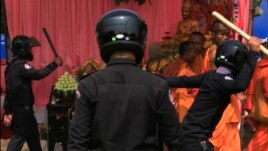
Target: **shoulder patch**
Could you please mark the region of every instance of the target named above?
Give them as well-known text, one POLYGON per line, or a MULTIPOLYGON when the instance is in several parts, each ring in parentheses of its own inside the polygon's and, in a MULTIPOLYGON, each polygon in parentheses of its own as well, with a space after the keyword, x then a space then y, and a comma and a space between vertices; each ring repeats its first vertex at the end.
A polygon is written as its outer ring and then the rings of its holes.
POLYGON ((224 79, 227 80, 233 80, 233 78, 229 76, 225 76, 224 79))
POLYGON ((81 96, 81 94, 79 90, 77 90, 76 93, 76 97, 78 100, 81 96))
POLYGON ((33 68, 27 63, 25 63, 24 66, 25 69, 28 69, 33 68))

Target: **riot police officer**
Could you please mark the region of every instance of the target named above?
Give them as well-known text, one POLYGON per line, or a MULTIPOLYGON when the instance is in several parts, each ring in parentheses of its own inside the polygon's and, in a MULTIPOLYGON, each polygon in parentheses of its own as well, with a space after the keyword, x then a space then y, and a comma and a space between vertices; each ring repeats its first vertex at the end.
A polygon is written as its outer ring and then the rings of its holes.
POLYGON ((249 40, 250 52, 244 44, 239 41, 233 40, 228 40, 222 43, 218 48, 216 54, 215 64, 217 68, 216 70, 206 72, 202 74, 194 76, 183 76, 166 78, 171 88, 172 87, 199 87, 199 91, 194 102, 188 111, 182 123, 182 127, 184 131, 184 141, 183 150, 188 151, 213 151, 213 146, 208 140, 212 135, 213 131, 220 120, 225 109, 230 102, 230 96, 232 94, 244 91, 247 87, 252 76, 258 57, 258 53, 260 50, 260 39, 253 37, 249 40))
POLYGON ((39 46, 40 44, 35 38, 22 35, 17 35, 12 41, 12 46, 11 51, 13 52, 13 56, 11 61, 8 65, 5 71, 6 93, 4 104, 5 113, 4 118, 4 122, 6 126, 10 126, 12 130, 12 134, 11 139, 6 150, 10 151, 21 150, 25 141, 27 142, 28 146, 31 151, 38 151, 42 150, 40 144, 39 135, 36 118, 33 111, 34 97, 32 89, 32 80, 39 80, 47 76, 58 67, 62 65, 62 60, 60 57, 56 57, 54 61, 41 70, 37 70, 32 67, 28 62, 33 60, 33 55, 31 51, 32 47, 39 46))
POLYGON ((79 83, 75 105, 75 109, 69 132, 68 150, 73 151, 85 151, 89 149, 93 151, 95 150, 102 151, 131 151, 137 150, 156 151, 161 150, 161 145, 158 144, 158 128, 160 129, 164 141, 167 145, 170 151, 176 151, 180 149, 181 137, 181 132, 180 127, 174 106, 169 99, 168 84, 163 78, 142 70, 137 66, 141 61, 143 57, 147 32, 147 26, 137 13, 126 9, 118 9, 106 13, 99 21, 96 28, 96 33, 101 56, 107 65, 104 69, 91 74, 83 78, 79 83))

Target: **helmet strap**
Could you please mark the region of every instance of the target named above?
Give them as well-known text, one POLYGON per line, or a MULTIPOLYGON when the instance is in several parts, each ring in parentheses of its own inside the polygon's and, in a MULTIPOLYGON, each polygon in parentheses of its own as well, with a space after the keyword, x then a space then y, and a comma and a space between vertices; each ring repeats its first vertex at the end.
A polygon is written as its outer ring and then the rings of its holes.
POLYGON ((18 55, 12 55, 14 56, 10 59, 13 60, 15 59, 18 58, 18 55))

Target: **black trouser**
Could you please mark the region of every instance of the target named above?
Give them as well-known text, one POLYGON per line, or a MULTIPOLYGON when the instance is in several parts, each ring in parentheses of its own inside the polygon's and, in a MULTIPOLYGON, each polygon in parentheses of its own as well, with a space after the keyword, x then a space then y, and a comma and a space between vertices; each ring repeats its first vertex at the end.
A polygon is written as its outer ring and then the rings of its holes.
POLYGON ((11 125, 12 133, 11 139, 8 145, 7 150, 8 151, 20 151, 26 141, 30 150, 31 151, 42 151, 41 146, 39 138, 39 133, 37 123, 32 107, 28 106, 20 106, 18 107, 13 107, 12 111, 14 114, 13 120, 11 125))
POLYGON ((214 147, 213 146, 208 140, 209 139, 203 139, 192 137, 187 137, 189 136, 185 137, 184 138, 183 147, 183 151, 214 151, 214 147))

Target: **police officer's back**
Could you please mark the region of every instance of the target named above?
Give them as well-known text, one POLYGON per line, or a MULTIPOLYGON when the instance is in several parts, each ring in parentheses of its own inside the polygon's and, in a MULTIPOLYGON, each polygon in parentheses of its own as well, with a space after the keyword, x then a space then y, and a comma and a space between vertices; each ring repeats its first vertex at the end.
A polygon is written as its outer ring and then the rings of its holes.
POLYGON ((96 29, 98 42, 102 59, 107 63, 107 67, 86 77, 79 82, 74 114, 71 124, 68 147, 69 150, 85 150, 89 149, 103 151, 130 151, 134 150, 141 151, 152 151, 161 150, 158 141, 158 128, 160 129, 164 140, 170 150, 179 150, 181 134, 180 127, 175 110, 169 99, 168 86, 165 80, 151 73, 142 70, 136 66, 143 59, 144 43, 146 39, 147 29, 146 25, 136 13, 128 10, 121 9, 112 11, 104 15, 99 22, 96 29))

